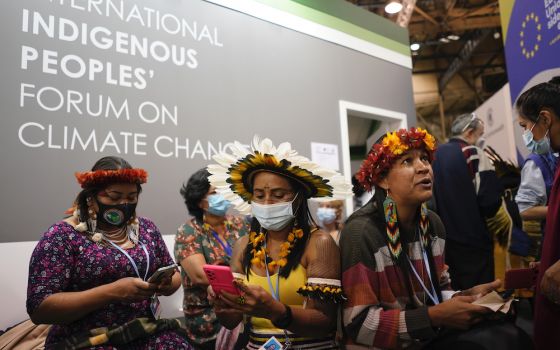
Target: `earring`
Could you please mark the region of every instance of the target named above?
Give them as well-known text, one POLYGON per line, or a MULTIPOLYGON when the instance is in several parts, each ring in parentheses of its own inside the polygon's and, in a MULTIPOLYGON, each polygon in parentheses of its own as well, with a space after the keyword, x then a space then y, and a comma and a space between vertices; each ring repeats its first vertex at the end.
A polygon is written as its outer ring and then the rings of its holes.
POLYGON ((80 221, 80 211, 79 209, 75 209, 72 215, 78 222, 78 223, 75 227, 76 231, 80 232, 84 232, 87 231, 87 222, 84 222, 80 221))
POLYGON ((421 206, 421 212, 419 225, 420 225, 422 240, 425 249, 427 247, 428 243, 428 228, 429 224, 428 211, 427 205, 428 204, 424 203, 421 206))
POLYGON ((386 233, 388 240, 389 244, 388 245, 391 253, 395 260, 399 260, 398 259, 402 251, 402 248, 400 240, 400 234, 398 224, 397 208, 396 204, 389 194, 389 190, 387 190, 387 195, 383 203, 386 225, 386 233))

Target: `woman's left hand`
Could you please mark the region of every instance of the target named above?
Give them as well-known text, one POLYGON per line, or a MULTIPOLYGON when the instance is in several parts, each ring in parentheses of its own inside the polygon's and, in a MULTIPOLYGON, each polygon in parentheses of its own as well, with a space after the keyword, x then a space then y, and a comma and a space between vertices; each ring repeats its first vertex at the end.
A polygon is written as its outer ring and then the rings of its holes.
POLYGON ((156 290, 157 295, 161 295, 168 296, 174 293, 176 289, 172 282, 173 282, 173 277, 175 274, 173 275, 168 277, 160 281, 160 282, 156 284, 154 283, 149 285, 153 285, 156 290))
POLYGON ((241 296, 236 295, 225 292, 222 292, 219 297, 221 300, 231 308, 252 316, 270 319, 274 319, 283 314, 284 308, 283 304, 275 300, 270 293, 269 293, 260 286, 250 285, 235 281, 234 283, 241 292, 241 296))
POLYGON ((556 304, 560 304, 560 260, 546 270, 543 277, 541 281, 541 292, 552 302, 556 304))
POLYGON ((501 279, 497 279, 492 282, 487 283, 478 285, 471 288, 458 293, 458 295, 469 296, 475 296, 479 295, 481 297, 499 288, 502 284, 501 279))

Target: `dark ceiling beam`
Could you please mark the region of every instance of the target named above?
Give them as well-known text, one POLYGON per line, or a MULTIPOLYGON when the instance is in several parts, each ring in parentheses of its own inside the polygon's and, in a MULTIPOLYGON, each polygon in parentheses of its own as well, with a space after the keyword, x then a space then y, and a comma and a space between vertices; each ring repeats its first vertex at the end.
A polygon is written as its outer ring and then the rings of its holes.
MULTIPOLYGON (((446 18, 450 21, 457 19, 463 19, 467 17, 475 17, 498 14, 498 10, 495 6, 483 5, 485 6, 478 7, 474 9, 470 8, 458 7, 454 7, 450 9, 444 14, 446 18)), ((442 16, 442 10, 437 9, 435 10, 426 10, 422 8, 423 12, 427 15, 431 17, 436 18, 442 16)), ((417 17, 412 18, 417 20, 417 17)))
POLYGON ((484 71, 485 70, 490 67, 491 63, 497 58, 503 54, 500 52, 496 52, 484 65, 478 72, 474 74, 474 76, 475 78, 482 74, 484 71))
POLYGON ((443 91, 445 87, 451 79, 469 60, 473 53, 476 48, 491 31, 492 30, 487 29, 483 29, 474 33, 471 38, 467 41, 463 47, 459 52, 457 56, 451 63, 444 74, 441 77, 438 82, 439 91, 443 91))
POLYGON ((488 14, 489 12, 493 13, 498 12, 498 5, 499 7, 498 1, 493 1, 495 2, 492 2, 477 8, 468 10, 462 15, 455 18, 452 20, 456 20, 467 17, 482 15, 488 14))
POLYGON ((414 10, 420 15, 429 21, 436 26, 439 26, 439 22, 437 21, 430 15, 417 6, 415 6, 414 10))
POLYGON ((458 74, 466 84, 470 87, 474 94, 477 107, 482 103, 482 99, 481 97, 474 81, 474 76, 472 80, 465 76, 465 72, 461 70, 458 74))
POLYGON ((448 25, 448 20, 450 17, 450 10, 455 6, 456 0, 436 0, 436 7, 442 15, 442 27, 446 29, 447 29, 448 25))
MULTIPOLYGON (((475 29, 498 28, 501 26, 500 15, 488 15, 490 16, 466 18, 448 22, 448 30, 454 32, 462 32, 475 29)), ((436 37, 440 33, 441 29, 439 24, 434 24, 430 22, 423 21, 421 22, 415 22, 409 23, 409 29, 410 33, 420 33, 430 37, 436 37)))
MULTIPOLYGON (((434 55, 430 56, 426 55, 422 55, 414 57, 414 61, 434 60, 437 59, 447 59, 456 57, 456 54, 437 54, 439 55, 434 55)), ((503 52, 503 50, 500 46, 500 49, 492 51, 486 52, 478 52, 474 53, 471 57, 479 57, 488 56, 490 55, 498 57, 499 55, 500 57, 503 52)))
MULTIPOLYGON (((461 69, 467 70, 482 69, 482 68, 486 69, 495 68, 504 68, 504 64, 491 64, 487 65, 478 65, 466 66, 461 69)), ((433 69, 417 70, 413 70, 413 74, 426 74, 443 73, 447 70, 443 68, 439 69, 433 69)))

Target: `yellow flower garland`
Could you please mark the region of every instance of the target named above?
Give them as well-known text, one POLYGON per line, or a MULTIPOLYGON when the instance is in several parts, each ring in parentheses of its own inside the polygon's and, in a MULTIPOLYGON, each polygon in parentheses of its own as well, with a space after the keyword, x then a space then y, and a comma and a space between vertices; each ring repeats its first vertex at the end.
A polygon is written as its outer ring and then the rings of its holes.
MULTIPOLYGON (((303 230, 295 227, 288 235, 287 240, 281 244, 280 249, 279 258, 276 260, 271 260, 268 264, 268 269, 272 270, 277 266, 280 268, 284 267, 287 263, 287 259, 298 239, 303 238, 303 230)), ((251 264, 253 264, 264 268, 266 263, 266 258, 270 253, 268 249, 263 246, 266 238, 264 233, 260 231, 257 235, 255 232, 251 232, 249 238, 253 248, 251 252, 252 254, 251 264)))

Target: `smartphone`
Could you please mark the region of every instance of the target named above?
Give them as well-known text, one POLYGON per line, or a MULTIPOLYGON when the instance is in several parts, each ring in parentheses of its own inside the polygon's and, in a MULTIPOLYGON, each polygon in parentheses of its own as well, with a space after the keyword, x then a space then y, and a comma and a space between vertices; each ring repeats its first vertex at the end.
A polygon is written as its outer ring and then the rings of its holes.
POLYGON ((203 264, 203 269, 213 290, 217 295, 223 291, 236 295, 240 295, 240 293, 233 283, 234 278, 232 273, 230 267, 227 266, 203 264))
POLYGON ((173 264, 168 266, 162 267, 155 271, 150 277, 147 282, 150 283, 154 283, 158 284, 159 283, 165 279, 170 277, 174 274, 177 269, 177 264, 173 264))
POLYGON ((504 285, 505 289, 531 288, 535 286, 537 281, 538 273, 538 268, 521 268, 519 269, 511 269, 505 272, 505 281, 504 285))

